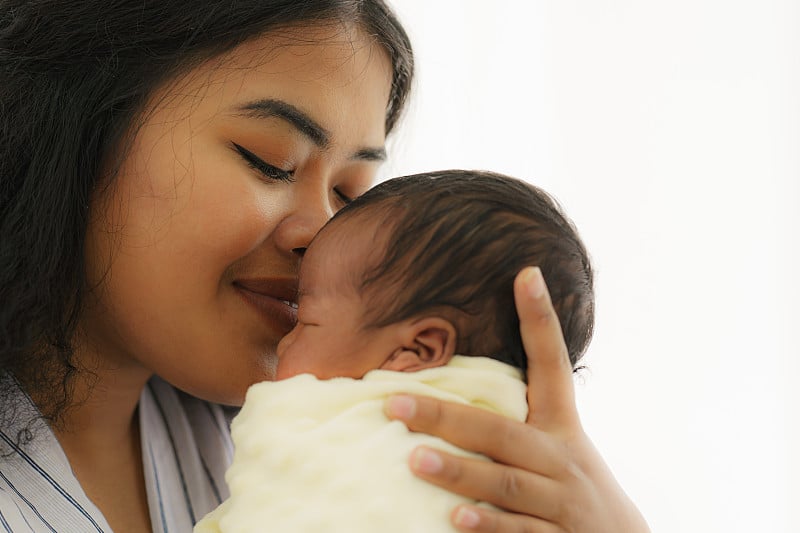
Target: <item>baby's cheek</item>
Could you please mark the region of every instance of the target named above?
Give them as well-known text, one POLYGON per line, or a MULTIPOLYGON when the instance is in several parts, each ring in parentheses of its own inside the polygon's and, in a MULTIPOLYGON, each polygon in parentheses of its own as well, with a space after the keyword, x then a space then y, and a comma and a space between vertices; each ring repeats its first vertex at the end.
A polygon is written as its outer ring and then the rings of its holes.
POLYGON ((279 342, 277 350, 277 356, 273 363, 275 367, 274 376, 275 380, 287 379, 303 372, 302 365, 302 353, 297 349, 301 343, 297 343, 298 335, 298 328, 296 327, 279 342))
POLYGON ((286 379, 293 376, 293 375, 288 368, 288 365, 282 363, 283 359, 279 358, 278 357, 274 363, 274 380, 277 381, 281 380, 286 379))
POLYGON ((292 345, 295 338, 296 338, 300 324, 299 323, 279 341, 276 351, 278 358, 283 358, 289 350, 292 345))

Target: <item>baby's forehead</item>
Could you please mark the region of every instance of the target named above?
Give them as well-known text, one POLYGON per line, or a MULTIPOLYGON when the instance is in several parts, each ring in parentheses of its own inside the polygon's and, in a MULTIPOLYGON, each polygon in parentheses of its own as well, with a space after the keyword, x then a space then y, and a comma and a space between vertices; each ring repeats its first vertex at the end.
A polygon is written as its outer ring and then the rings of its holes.
POLYGON ((360 287, 368 266, 380 260, 384 250, 385 232, 380 231, 380 219, 373 213, 358 213, 354 216, 337 219, 326 225, 312 241, 303 257, 300 273, 301 291, 308 292, 312 290, 335 289, 341 291, 360 287))

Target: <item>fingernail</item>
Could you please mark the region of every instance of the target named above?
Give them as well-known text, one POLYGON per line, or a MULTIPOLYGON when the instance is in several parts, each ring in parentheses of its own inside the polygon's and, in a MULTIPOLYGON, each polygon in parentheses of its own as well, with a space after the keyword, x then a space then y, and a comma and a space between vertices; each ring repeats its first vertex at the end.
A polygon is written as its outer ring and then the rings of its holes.
POLYGON ((397 395, 388 399, 387 406, 387 414, 389 417, 404 420, 408 420, 414 417, 416 410, 416 402, 412 397, 401 395, 397 395))
POLYGON ((441 457, 437 453, 425 448, 418 448, 413 452, 412 461, 412 468, 417 472, 429 474, 436 474, 442 470, 443 464, 441 457))
POLYGON ((529 293, 534 299, 538 299, 542 297, 545 291, 545 285, 541 271, 539 267, 531 267, 525 274, 525 280, 529 293))
POLYGON ((462 527, 473 528, 479 525, 480 521, 480 515, 472 509, 464 506, 458 508, 454 517, 454 521, 457 525, 462 527))

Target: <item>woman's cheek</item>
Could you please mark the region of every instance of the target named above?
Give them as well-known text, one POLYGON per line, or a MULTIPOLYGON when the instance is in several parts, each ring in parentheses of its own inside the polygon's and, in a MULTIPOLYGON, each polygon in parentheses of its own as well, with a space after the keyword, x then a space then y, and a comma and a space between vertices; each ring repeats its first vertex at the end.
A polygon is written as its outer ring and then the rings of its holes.
POLYGON ((196 221, 188 228, 195 234, 188 237, 185 242, 192 242, 216 251, 220 256, 220 260, 229 264, 252 253, 269 240, 283 215, 281 211, 285 208, 281 205, 285 195, 277 190, 268 190, 266 185, 256 186, 245 184, 242 186, 234 186, 227 190, 211 191, 209 195, 196 210, 196 221))

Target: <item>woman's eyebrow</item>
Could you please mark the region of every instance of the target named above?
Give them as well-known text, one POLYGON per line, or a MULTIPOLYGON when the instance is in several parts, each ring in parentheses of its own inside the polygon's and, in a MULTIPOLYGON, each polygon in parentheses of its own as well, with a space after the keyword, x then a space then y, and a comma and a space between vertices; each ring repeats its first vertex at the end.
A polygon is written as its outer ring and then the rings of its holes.
MULTIPOLYGON (((285 101, 277 99, 260 99, 240 106, 237 111, 249 117, 261 119, 277 117, 285 121, 323 150, 328 148, 330 144, 330 133, 306 113, 297 107, 285 101)), ((386 160, 386 151, 384 147, 370 147, 357 150, 350 158, 354 160, 374 161, 381 162, 386 160)))
POLYGON ((274 99, 261 99, 243 105, 237 110, 251 117, 262 119, 276 117, 282 119, 291 125, 312 141, 316 145, 324 150, 330 143, 330 133, 306 113, 295 106, 282 100, 274 99))
POLYGON ((385 148, 380 147, 378 148, 364 148, 356 152, 350 159, 358 160, 371 161, 381 162, 385 161, 387 156, 385 148))

